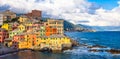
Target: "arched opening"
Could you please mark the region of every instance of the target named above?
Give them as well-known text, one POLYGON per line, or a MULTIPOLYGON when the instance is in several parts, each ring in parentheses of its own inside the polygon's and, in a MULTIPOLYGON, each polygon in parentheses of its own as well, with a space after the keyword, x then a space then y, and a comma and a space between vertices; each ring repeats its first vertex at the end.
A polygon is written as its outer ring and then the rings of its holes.
POLYGON ((62 44, 62 51, 70 49, 72 49, 72 47, 70 47, 70 46, 66 44, 62 44))
POLYGON ((5 46, 8 47, 8 43, 5 43, 5 46))
POLYGON ((52 49, 47 47, 45 47, 39 50, 42 52, 52 52, 52 49))

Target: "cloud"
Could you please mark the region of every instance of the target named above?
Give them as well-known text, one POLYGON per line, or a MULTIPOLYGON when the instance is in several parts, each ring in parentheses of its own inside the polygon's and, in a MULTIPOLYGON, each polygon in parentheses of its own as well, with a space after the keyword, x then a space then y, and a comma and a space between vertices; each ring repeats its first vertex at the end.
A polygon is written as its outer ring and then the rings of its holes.
POLYGON ((118 2, 119 6, 114 8, 111 10, 106 10, 101 7, 98 5, 94 3, 91 3, 86 0, 0 0, 0 11, 2 7, 3 9, 1 10, 6 9, 4 10, 9 9, 17 13, 24 13, 31 12, 31 10, 35 9, 44 11, 41 13, 43 13, 43 17, 59 18, 65 19, 75 24, 80 24, 81 22, 79 21, 86 21, 88 22, 83 22, 82 24, 94 26, 120 26, 120 2, 118 2), (7 7, 8 6, 10 7, 7 7))

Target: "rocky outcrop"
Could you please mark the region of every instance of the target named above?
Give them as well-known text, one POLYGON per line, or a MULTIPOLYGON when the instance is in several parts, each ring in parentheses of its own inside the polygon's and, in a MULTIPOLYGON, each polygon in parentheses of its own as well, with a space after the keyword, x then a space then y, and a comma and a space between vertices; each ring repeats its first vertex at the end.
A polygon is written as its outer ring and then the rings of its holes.
POLYGON ((90 48, 89 51, 94 52, 108 52, 112 54, 120 54, 120 50, 118 49, 109 49, 111 48, 108 49, 107 47, 98 45, 92 45, 94 46, 89 46, 86 48, 90 48))
POLYGON ((80 43, 75 40, 71 39, 70 39, 72 43, 72 47, 76 46, 80 46, 80 43))

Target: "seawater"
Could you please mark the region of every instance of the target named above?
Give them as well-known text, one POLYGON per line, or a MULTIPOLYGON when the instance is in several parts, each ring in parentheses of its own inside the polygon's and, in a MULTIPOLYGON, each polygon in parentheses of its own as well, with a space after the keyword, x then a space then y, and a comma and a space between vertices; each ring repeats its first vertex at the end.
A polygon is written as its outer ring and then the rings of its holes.
POLYGON ((120 31, 106 31, 102 32, 66 32, 66 35, 80 42, 80 43, 84 43, 96 45, 101 45, 106 46, 111 48, 120 49, 120 31))
MULTIPOLYGON (((116 54, 116 55, 108 53, 109 52, 90 52, 87 50, 89 49, 83 46, 81 47, 76 47, 72 50, 67 50, 62 53, 55 53, 57 54, 53 53, 45 53, 30 51, 23 51, 16 53, 6 55, 2 56, 0 56, 0 59, 120 59, 120 54, 116 54)), ((113 32, 111 31, 106 31, 104 32, 66 32, 65 34, 73 39, 78 41, 80 43, 91 45, 100 45, 105 46, 109 48, 120 49, 120 32, 118 31, 113 32)))

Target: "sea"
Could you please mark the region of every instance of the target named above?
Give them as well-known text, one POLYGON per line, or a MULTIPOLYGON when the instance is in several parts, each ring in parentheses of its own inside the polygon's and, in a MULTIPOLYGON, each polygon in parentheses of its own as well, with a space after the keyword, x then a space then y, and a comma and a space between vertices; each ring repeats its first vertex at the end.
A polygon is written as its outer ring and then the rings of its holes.
MULTIPOLYGON (((88 48, 84 47, 85 46, 81 46, 79 47, 75 47, 71 50, 66 50, 62 53, 52 53, 33 51, 29 51, 27 50, 15 53, 4 55, 0 56, 0 59, 120 59, 120 54, 113 54, 105 51, 95 52, 88 51, 88 48)), ((66 35, 72 39, 73 39, 82 44, 86 44, 91 46, 94 45, 98 45, 108 47, 105 49, 120 49, 120 31, 100 31, 98 32, 65 32, 65 36, 66 35)))

